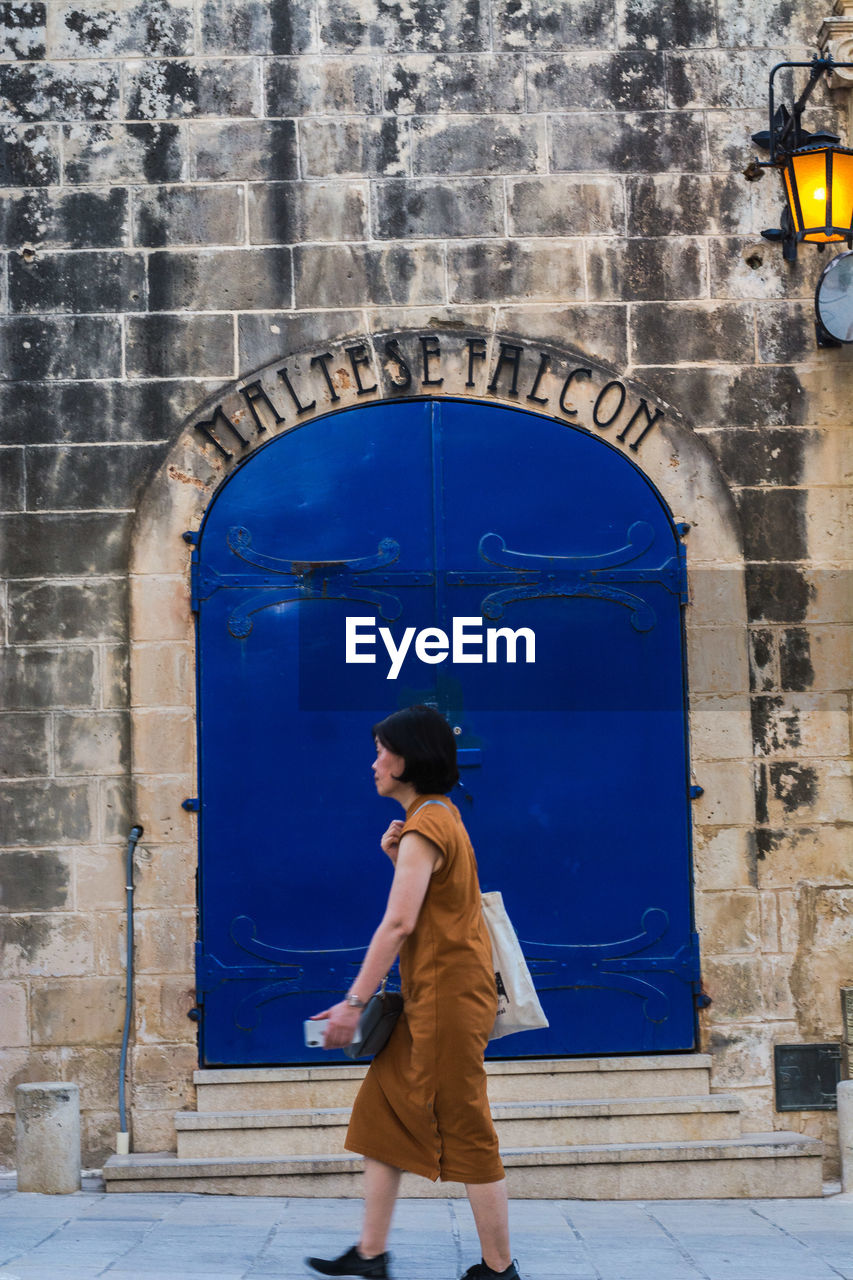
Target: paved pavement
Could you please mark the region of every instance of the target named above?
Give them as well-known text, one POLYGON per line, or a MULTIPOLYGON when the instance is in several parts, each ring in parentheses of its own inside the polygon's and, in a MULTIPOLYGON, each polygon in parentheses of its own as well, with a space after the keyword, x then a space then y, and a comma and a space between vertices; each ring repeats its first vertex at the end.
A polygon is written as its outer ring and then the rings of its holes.
MULTIPOLYGON (((293 1280, 306 1274, 301 1260, 309 1253, 335 1257, 357 1239, 360 1211, 359 1201, 288 1199, 167 1194, 106 1193, 97 1189, 56 1197, 18 1193, 0 1182, 0 1280, 256 1280, 293 1280)), ((525 1280, 853 1280, 853 1194, 835 1194, 812 1200, 727 1200, 646 1202, 512 1201, 511 1208, 512 1244, 525 1280)), ((465 1200, 400 1201, 391 1242, 393 1280, 456 1280, 479 1256, 471 1215, 465 1200)))

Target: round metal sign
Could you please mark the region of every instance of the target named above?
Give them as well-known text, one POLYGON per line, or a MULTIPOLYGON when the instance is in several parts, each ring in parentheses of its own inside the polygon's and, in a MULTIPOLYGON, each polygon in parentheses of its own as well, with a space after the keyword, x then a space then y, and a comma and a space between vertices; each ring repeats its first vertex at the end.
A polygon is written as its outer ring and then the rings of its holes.
POLYGON ((839 255, 829 262, 820 275, 816 288, 815 303, 818 322, 830 337, 841 343, 853 343, 853 250, 839 255))

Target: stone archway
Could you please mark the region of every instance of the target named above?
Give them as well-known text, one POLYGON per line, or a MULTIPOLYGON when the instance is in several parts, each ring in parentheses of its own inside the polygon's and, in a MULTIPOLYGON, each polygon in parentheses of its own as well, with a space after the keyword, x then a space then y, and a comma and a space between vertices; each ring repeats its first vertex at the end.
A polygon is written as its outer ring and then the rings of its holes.
POLYGON ((181 1061, 189 1063, 194 1028, 185 1016, 192 1009, 195 905, 188 891, 196 863, 194 816, 181 802, 195 797, 195 690, 190 578, 191 536, 219 483, 268 438, 330 411, 382 399, 464 397, 518 407, 581 427, 626 451, 664 497, 676 519, 687 523, 690 596, 687 618, 694 767, 705 789, 694 810, 700 893, 703 862, 755 821, 750 773, 743 763, 750 755, 745 598, 737 520, 731 496, 710 452, 676 412, 640 386, 575 349, 531 340, 521 335, 438 327, 342 339, 333 334, 314 349, 291 353, 230 385, 189 419, 139 507, 131 554, 131 676, 134 812, 145 825, 147 853, 165 868, 166 879, 179 886, 168 941, 142 938, 137 984, 137 1050, 146 1040, 187 1046, 181 1061), (164 973, 162 957, 168 949, 170 970, 164 973))

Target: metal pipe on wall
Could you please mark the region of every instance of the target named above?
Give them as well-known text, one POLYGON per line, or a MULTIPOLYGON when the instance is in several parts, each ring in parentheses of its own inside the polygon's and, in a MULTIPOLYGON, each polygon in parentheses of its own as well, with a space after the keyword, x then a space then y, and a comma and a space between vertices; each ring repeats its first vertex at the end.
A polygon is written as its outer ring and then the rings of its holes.
POLYGON ((133 896, 134 892, 133 877, 133 857, 136 846, 143 833, 143 827, 136 823, 129 832, 126 853, 126 931, 127 935, 126 950, 126 1006, 119 1067, 119 1109, 120 1129, 116 1136, 116 1152, 120 1155, 129 1153, 129 1133, 127 1128, 125 1094, 125 1077, 132 1011, 133 991, 133 896))

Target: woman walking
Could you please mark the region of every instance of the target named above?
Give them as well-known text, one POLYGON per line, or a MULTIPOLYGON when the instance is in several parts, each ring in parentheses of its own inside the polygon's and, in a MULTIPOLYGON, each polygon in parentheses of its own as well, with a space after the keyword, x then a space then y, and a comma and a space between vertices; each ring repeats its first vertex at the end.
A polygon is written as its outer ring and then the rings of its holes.
POLYGON ((462 1280, 520 1280, 509 1246, 506 1182, 488 1102, 483 1056, 496 1015, 497 999, 490 939, 483 921, 475 856, 458 810, 445 796, 458 779, 455 738, 449 723, 433 708, 417 706, 394 713, 373 728, 376 750, 373 772, 377 792, 401 803, 406 818, 391 822, 380 843, 396 868, 386 909, 346 999, 314 1017, 328 1019, 325 1048, 339 1048, 351 1043, 363 1008, 399 953, 404 1009, 385 1048, 372 1062, 355 1101, 345 1146, 365 1157, 365 1208, 361 1240, 338 1259, 307 1258, 308 1266, 321 1275, 389 1280, 386 1244, 402 1171, 465 1184, 481 1244, 482 1261, 469 1268, 462 1280))

